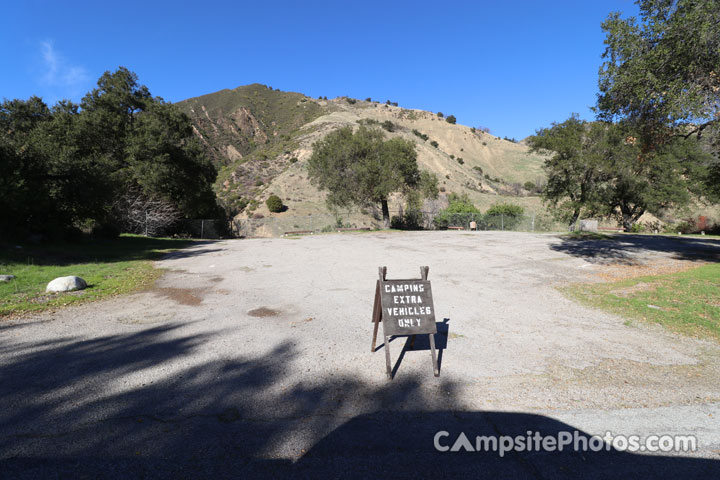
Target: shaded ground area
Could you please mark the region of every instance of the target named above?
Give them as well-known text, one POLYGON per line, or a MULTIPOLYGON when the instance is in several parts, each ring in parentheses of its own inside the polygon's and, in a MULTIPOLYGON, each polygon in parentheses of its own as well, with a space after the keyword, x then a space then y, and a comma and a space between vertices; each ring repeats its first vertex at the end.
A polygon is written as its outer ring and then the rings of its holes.
POLYGON ((634 265, 653 258, 665 258, 698 262, 711 261, 715 262, 720 261, 720 240, 692 237, 624 234, 612 236, 607 239, 597 239, 587 240, 564 236, 562 242, 551 247, 555 250, 580 258, 592 263, 605 264, 617 264, 634 265))
MULTIPOLYGON (((152 291, 0 324, 0 476, 4 478, 73 477, 254 478, 288 476, 300 478, 433 477, 558 478, 658 477, 709 478, 720 475, 720 386, 720 350, 716 344, 680 337, 655 328, 626 326, 623 319, 584 308, 564 298, 552 286, 595 276, 593 263, 562 249, 564 240, 553 236, 495 233, 466 235, 447 232, 408 234, 332 235, 289 241, 283 239, 221 242, 193 248, 214 251, 195 256, 191 250, 159 262, 168 272, 152 291), (372 303, 377 266, 388 265, 388 278, 411 278, 422 264, 429 265, 439 329, 435 340, 442 354, 440 379, 433 377, 426 342, 419 336, 411 351, 408 340, 396 337, 374 354, 370 354, 372 303), (438 431, 449 432, 442 442, 450 446, 462 431, 470 438, 525 435, 529 431, 551 436, 565 431, 583 438, 606 433, 633 435, 693 434, 698 438, 699 452, 646 455, 620 452, 511 452, 502 457, 492 452, 436 452, 433 442, 438 431), (384 348, 391 348, 395 377, 391 383, 384 378, 384 348), (192 292, 192 303, 163 289, 192 292)), ((645 249, 635 253, 648 261, 673 252, 645 249)))
POLYGON ((289 343, 278 344, 263 357, 215 361, 177 372, 173 377, 126 390, 113 385, 118 378, 168 364, 173 358, 190 354, 195 346, 212 339, 195 336, 168 339, 164 336, 178 326, 170 325, 129 335, 104 337, 85 342, 63 339, 42 345, 27 345, 7 351, 16 359, 0 368, 3 380, 0 391, 5 407, 0 417, 0 429, 5 432, 0 441, 0 473, 5 478, 86 477, 239 478, 295 476, 304 478, 390 476, 394 478, 441 477, 479 475, 497 478, 607 478, 611 476, 641 475, 666 478, 670 474, 685 478, 704 478, 720 473, 720 462, 710 459, 635 455, 604 448, 597 452, 508 452, 502 457, 494 452, 439 453, 434 446, 437 432, 448 432, 437 440, 442 447, 451 447, 462 432, 471 439, 473 446, 478 435, 493 438, 527 436, 528 431, 558 438, 561 432, 591 440, 588 433, 544 415, 509 412, 465 410, 453 381, 441 382, 432 394, 420 388, 423 379, 417 375, 376 387, 346 376, 293 383, 279 393, 274 387, 287 380, 287 367, 300 352, 289 343), (80 384, 87 385, 82 391, 66 388, 80 384), (61 375, 54 366, 64 364, 61 375))

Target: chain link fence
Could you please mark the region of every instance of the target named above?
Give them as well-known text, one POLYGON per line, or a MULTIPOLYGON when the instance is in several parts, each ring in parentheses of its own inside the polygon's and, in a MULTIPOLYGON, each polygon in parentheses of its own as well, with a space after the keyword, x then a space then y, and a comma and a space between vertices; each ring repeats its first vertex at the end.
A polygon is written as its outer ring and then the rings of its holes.
MULTIPOLYGON (((493 215, 478 213, 457 213, 451 214, 438 212, 422 211, 413 212, 391 211, 391 228, 409 230, 460 230, 550 232, 567 231, 567 226, 556 221, 546 214, 510 215, 505 214, 493 215)), ((304 234, 356 230, 374 230, 383 228, 382 217, 376 212, 369 213, 353 212, 339 212, 301 216, 278 215, 266 217, 262 216, 246 219, 237 219, 232 222, 232 235, 239 237, 277 237, 290 234, 304 234)))
POLYGON ((265 217, 259 216, 241 220, 237 219, 233 221, 233 232, 236 237, 276 237, 291 233, 313 233, 332 232, 351 229, 366 230, 381 228, 382 222, 360 212, 341 212, 336 214, 324 213, 302 216, 290 216, 284 215, 265 217))
POLYGON ((491 215, 479 213, 444 213, 439 215, 435 215, 430 222, 433 229, 452 229, 494 231, 512 231, 541 232, 562 231, 568 228, 546 215, 531 214, 527 215, 511 215, 505 214, 491 215))
POLYGON ((216 239, 236 236, 233 231, 233 224, 223 219, 186 219, 181 221, 177 227, 178 234, 194 238, 209 239, 216 239))

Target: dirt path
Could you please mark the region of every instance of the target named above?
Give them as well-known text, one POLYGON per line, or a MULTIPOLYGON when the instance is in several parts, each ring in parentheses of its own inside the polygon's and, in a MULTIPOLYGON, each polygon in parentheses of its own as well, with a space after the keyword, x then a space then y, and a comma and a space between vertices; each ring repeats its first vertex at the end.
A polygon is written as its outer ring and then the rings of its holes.
MULTIPOLYGON (((674 335, 652 326, 627 326, 621 318, 585 308, 563 297, 555 287, 570 282, 593 280, 611 270, 649 265, 713 261, 720 247, 708 241, 678 241, 627 236, 620 242, 567 242, 555 236, 512 233, 419 232, 313 236, 296 239, 266 239, 213 242, 173 254, 158 264, 169 271, 152 291, 0 324, 0 399, 0 449, 4 466, 16 474, 50 470, 64 472, 75 459, 86 458, 89 469, 115 459, 134 471, 177 471, 177 456, 210 473, 220 458, 237 471, 298 473, 304 468, 344 468, 367 462, 368 449, 383 450, 399 430, 414 429, 418 452, 409 447, 387 460, 400 464, 433 451, 433 433, 447 425, 506 433, 518 428, 568 429, 596 435, 606 428, 624 434, 680 433, 698 435, 700 450, 690 468, 717 469, 720 458, 720 348, 716 344, 674 335), (444 319, 436 341, 441 349, 441 378, 433 378, 428 347, 419 338, 413 351, 404 351, 405 337, 389 342, 397 373, 391 383, 384 378, 384 351, 370 353, 372 303, 377 266, 388 266, 388 278, 417 277, 420 265, 429 265, 438 321, 444 319), (352 456, 340 447, 359 439, 365 442, 352 456), (49 464, 31 463, 42 456, 49 464)), ((638 463, 637 455, 623 454, 615 473, 627 473, 640 464, 647 472, 688 471, 688 461, 663 458, 638 463)), ((563 463, 584 465, 579 456, 520 456, 512 466, 539 476, 563 463)), ((456 465, 458 475, 475 469, 481 459, 476 455, 456 465)), ((481 461, 483 469, 510 468, 494 459, 481 461)))

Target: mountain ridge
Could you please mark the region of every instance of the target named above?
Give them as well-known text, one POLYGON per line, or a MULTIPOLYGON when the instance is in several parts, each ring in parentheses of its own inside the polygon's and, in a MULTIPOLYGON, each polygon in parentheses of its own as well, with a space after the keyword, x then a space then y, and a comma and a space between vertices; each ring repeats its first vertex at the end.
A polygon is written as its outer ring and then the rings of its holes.
MULTIPOLYGON (((524 142, 512 142, 475 128, 449 122, 438 114, 421 110, 404 108, 391 104, 341 97, 328 100, 311 98, 300 93, 279 91, 260 84, 251 84, 183 100, 176 104, 191 118, 194 130, 209 156, 219 169, 216 191, 221 202, 244 218, 254 215, 273 216, 309 215, 328 212, 324 193, 317 190, 307 178, 306 163, 312 152, 312 144, 328 133, 343 126, 365 124, 382 128, 387 137, 398 136, 415 143, 420 167, 437 175, 443 197, 451 192, 467 193, 481 208, 500 201, 513 201, 535 212, 542 209, 540 198, 522 187, 525 182, 542 183, 544 175, 541 167, 545 157, 530 153, 524 142), (271 214, 262 203, 271 194, 279 195, 288 207, 285 213, 271 214)), ((395 198, 395 208, 402 208, 402 199, 395 198)))

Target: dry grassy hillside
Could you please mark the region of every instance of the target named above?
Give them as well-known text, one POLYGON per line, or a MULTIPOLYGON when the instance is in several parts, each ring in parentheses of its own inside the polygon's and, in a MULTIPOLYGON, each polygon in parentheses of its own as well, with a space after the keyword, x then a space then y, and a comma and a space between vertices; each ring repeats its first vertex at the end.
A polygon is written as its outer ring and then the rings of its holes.
MULTIPOLYGON (((499 201, 510 201, 525 206, 529 212, 541 209, 539 198, 521 186, 527 181, 542 181, 542 156, 530 153, 524 144, 507 141, 467 126, 452 124, 432 113, 343 97, 330 100, 313 99, 296 93, 280 92, 261 85, 251 85, 187 100, 179 104, 192 118, 198 135, 221 170, 217 184, 218 196, 225 201, 244 208, 240 217, 257 216, 284 218, 328 214, 324 193, 312 186, 307 176, 307 160, 311 154, 313 143, 338 127, 363 123, 392 129, 384 131, 387 137, 399 136, 416 144, 419 166, 436 174, 443 192, 467 193, 482 210, 499 201), (288 208, 284 213, 272 214, 265 208, 264 201, 271 193, 280 196, 288 208)), ((368 224, 372 217, 358 213, 354 220, 356 224, 368 224)), ((396 199, 391 209, 400 208, 402 199, 396 199)))

